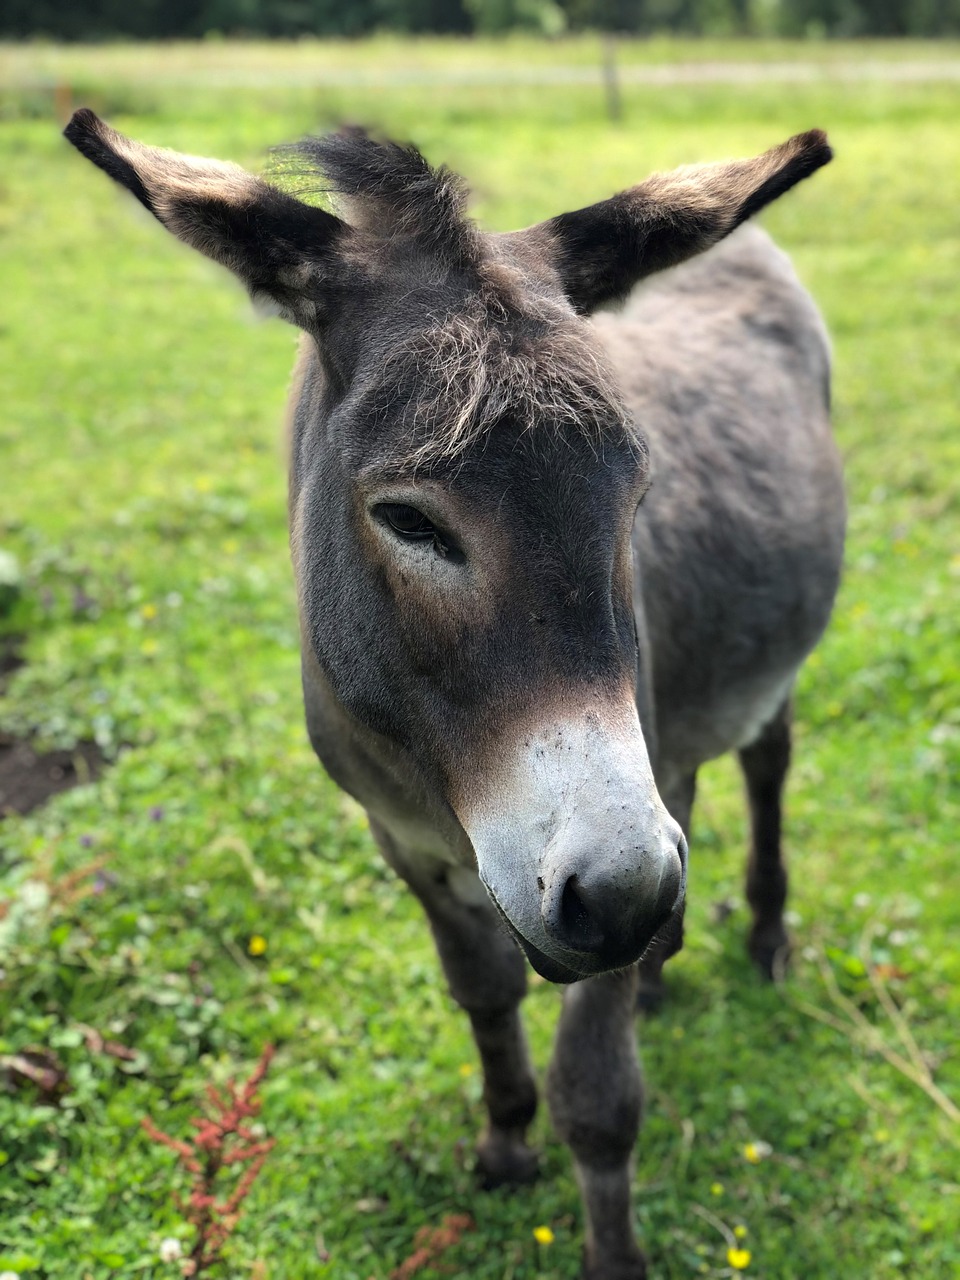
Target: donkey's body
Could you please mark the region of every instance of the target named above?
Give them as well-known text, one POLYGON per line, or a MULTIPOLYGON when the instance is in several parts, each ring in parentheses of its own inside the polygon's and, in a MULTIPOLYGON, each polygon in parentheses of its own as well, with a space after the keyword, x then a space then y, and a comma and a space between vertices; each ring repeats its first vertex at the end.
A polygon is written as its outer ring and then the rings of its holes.
POLYGON ((536 1168, 524 1138, 537 1098, 517 1009, 526 985, 520 945, 541 975, 568 984, 548 1086, 553 1123, 572 1151, 586 1209, 585 1275, 592 1280, 642 1280, 646 1268, 632 1229, 628 1170, 642 1102, 632 1022, 641 970, 646 997, 655 998, 661 963, 679 944, 686 874, 686 839, 697 767, 709 757, 738 748, 747 778, 754 835, 746 887, 755 916, 750 950, 768 973, 785 946, 779 800, 789 755, 788 696, 797 669, 825 626, 837 580, 844 518, 839 470, 827 423, 828 360, 820 321, 784 259, 759 232, 745 231, 698 262, 664 275, 615 318, 582 319, 650 274, 705 249, 830 157, 822 134, 802 135, 754 160, 662 174, 618 197, 509 236, 483 236, 466 220, 456 183, 415 154, 352 135, 306 146, 352 204, 350 223, 293 199, 232 167, 137 146, 82 111, 67 129, 70 139, 181 238, 225 264, 308 334, 296 381, 291 436, 291 542, 300 603, 305 703, 311 739, 330 773, 366 807, 380 849, 424 904, 453 996, 469 1013, 482 1061, 489 1123, 478 1157, 486 1181, 525 1180, 536 1168))
MULTIPOLYGON (((820 316, 787 259, 759 229, 747 226, 706 254, 642 285, 622 315, 597 317, 631 407, 647 432, 654 480, 634 524, 635 607, 649 662, 638 684, 640 713, 660 795, 688 835, 697 768, 711 758, 736 749, 745 773, 753 831, 747 890, 754 915, 750 953, 769 976, 785 957, 787 939, 782 919, 787 883, 780 850, 780 800, 789 760, 789 700, 797 670, 820 636, 831 612, 842 557, 845 511, 841 471, 830 428, 830 348, 820 316)), ((641 997, 648 1006, 659 1001, 659 967, 681 940, 676 935, 648 953, 641 967, 641 997)))
POLYGON ((643 724, 649 747, 655 729, 655 774, 662 795, 712 757, 753 743, 788 696, 797 669, 822 632, 832 607, 842 549, 844 505, 839 467, 829 424, 829 353, 822 321, 784 256, 758 228, 747 227, 704 255, 642 286, 622 315, 597 317, 631 409, 648 438, 653 482, 635 521, 636 609, 649 640, 655 725, 643 724))

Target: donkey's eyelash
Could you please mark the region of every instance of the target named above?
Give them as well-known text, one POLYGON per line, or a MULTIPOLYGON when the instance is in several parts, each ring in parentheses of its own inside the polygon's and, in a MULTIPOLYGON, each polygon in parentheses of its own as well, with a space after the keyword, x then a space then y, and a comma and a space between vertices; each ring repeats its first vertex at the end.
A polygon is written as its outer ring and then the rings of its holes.
POLYGON ((408 504, 394 503, 383 503, 374 508, 374 515, 400 539, 407 542, 431 543, 434 551, 444 559, 451 559, 458 562, 464 559, 463 554, 453 539, 441 530, 420 510, 408 504))
POLYGON ((403 537, 411 539, 425 539, 433 537, 438 533, 437 529, 427 516, 416 508, 407 504, 384 503, 377 506, 375 514, 396 533, 403 537))

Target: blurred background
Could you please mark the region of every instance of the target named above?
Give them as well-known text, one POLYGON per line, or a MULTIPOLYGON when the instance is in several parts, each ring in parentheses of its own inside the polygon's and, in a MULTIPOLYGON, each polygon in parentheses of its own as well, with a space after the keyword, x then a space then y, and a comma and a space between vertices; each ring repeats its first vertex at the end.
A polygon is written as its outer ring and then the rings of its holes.
POLYGON ((566 31, 592 29, 639 35, 667 32, 695 36, 834 37, 935 37, 960 32, 960 0, 348 0, 175 0, 142 0, 134 5, 123 0, 95 0, 73 5, 56 0, 6 0, 0 19, 0 36, 19 38, 42 37, 71 40, 204 38, 213 35, 282 38, 305 36, 358 36, 384 30, 406 33, 494 34, 522 30, 556 36, 566 31))
MULTIPOLYGON (((47 3, 4 0, 0 18, 0 1275, 36 1279, 178 1276, 196 1235, 170 1194, 183 1189, 173 1152, 149 1140, 143 1118, 186 1138, 207 1086, 246 1077, 267 1041, 276 1045, 259 1122, 276 1141, 213 1274, 257 1280, 380 1280, 411 1275, 418 1231, 469 1214, 423 1280, 449 1273, 484 1280, 574 1280, 581 1215, 567 1155, 538 1116, 544 1178, 514 1195, 478 1195, 471 1166, 481 1089, 468 1028, 447 997, 421 912, 377 857, 362 814, 321 774, 303 730, 295 604, 286 550, 282 426, 296 334, 258 318, 228 274, 186 250, 59 136, 72 109, 87 104, 133 138, 270 171, 270 146, 349 121, 407 140, 466 175, 477 219, 493 229, 520 227, 611 194, 662 168, 755 153, 815 125, 829 131, 837 159, 763 214, 824 313, 835 349, 834 413, 851 503, 846 571, 832 626, 800 679, 787 825, 794 960, 783 987, 762 986, 745 959, 745 815, 739 775, 729 758, 703 769, 694 820, 688 943, 670 967, 664 1013, 638 1026, 649 1099, 637 1160, 636 1221, 659 1280, 744 1273, 772 1280, 945 1280, 960 1275, 960 951, 956 833, 960 815, 960 304, 960 0, 370 0, 47 3)), ((535 980, 524 1009, 538 1066, 546 1064, 559 992, 535 980)))

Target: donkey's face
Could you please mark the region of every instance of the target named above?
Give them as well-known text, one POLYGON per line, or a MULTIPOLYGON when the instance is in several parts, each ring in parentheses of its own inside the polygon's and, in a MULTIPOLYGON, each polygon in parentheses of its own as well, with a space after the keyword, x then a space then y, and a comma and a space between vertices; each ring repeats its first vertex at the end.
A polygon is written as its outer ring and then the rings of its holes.
POLYGON ((353 134, 303 145, 301 150, 350 201, 345 221, 284 194, 235 168, 137 146, 82 111, 67 129, 71 141, 127 187, 178 236, 230 267, 312 337, 316 354, 308 363, 294 419, 291 468, 292 540, 305 643, 337 702, 357 728, 397 752, 432 809, 452 813, 465 832, 488 890, 538 970, 562 982, 632 963, 682 903, 686 844, 658 797, 635 706, 637 649, 633 611, 630 536, 634 514, 648 482, 646 451, 609 378, 583 314, 626 293, 639 277, 706 247, 830 156, 821 134, 804 135, 757 159, 663 175, 604 203, 509 236, 483 236, 465 219, 461 189, 448 173, 431 171, 416 153, 353 134))
POLYGON ((647 455, 603 369, 588 325, 558 292, 551 298, 493 243, 476 275, 427 290, 413 279, 402 297, 418 296, 417 317, 407 332, 387 323, 388 339, 357 358, 349 394, 328 409, 329 377, 316 371, 295 419, 294 554, 306 640, 336 696, 355 722, 390 741, 414 764, 425 792, 453 811, 473 846, 482 879, 542 973, 562 979, 632 962, 681 900, 683 837, 657 797, 635 707, 637 647, 632 602, 631 527, 648 479, 647 455))

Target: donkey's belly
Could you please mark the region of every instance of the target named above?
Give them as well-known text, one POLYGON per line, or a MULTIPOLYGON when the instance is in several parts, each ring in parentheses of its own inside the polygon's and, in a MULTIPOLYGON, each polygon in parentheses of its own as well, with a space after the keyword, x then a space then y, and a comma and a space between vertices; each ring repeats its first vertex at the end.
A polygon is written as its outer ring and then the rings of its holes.
MULTIPOLYGON (((636 598, 649 637, 649 667, 661 768, 688 773, 708 759, 754 742, 789 694, 798 669, 818 641, 828 621, 839 577, 844 511, 832 488, 822 502, 812 498, 802 514, 785 498, 780 511, 764 510, 736 488, 711 493, 707 487, 686 511, 668 499, 659 504, 651 491, 649 510, 641 509, 635 537, 637 572, 636 598)), ((795 477, 796 488, 811 487, 810 475, 795 477)))
POLYGON ((659 734, 657 775, 658 785, 669 788, 672 783, 690 775, 705 761, 752 744, 789 697, 796 675, 797 664, 785 671, 760 673, 754 679, 741 679, 710 700, 670 702, 658 708, 658 724, 662 726, 659 734))
MULTIPOLYGON (((637 567, 636 599, 649 637, 649 677, 655 713, 659 758, 664 766, 689 772, 706 760, 754 741, 787 697, 801 663, 817 643, 828 621, 839 578, 843 530, 843 509, 837 477, 821 501, 812 495, 801 512, 785 497, 780 510, 766 509, 735 487, 719 493, 704 488, 686 511, 668 498, 659 504, 651 491, 650 510, 641 510, 634 541, 637 567)), ((794 476, 795 488, 813 490, 810 474, 794 476)))

